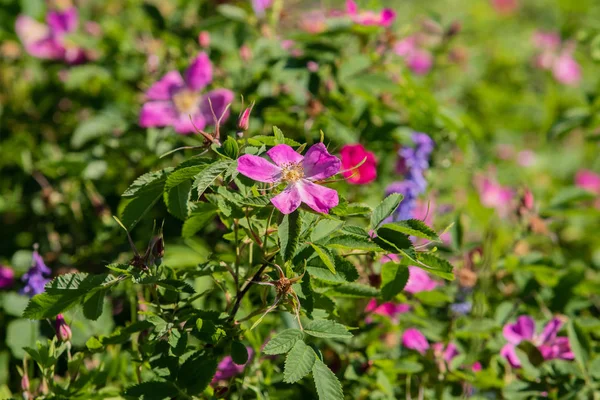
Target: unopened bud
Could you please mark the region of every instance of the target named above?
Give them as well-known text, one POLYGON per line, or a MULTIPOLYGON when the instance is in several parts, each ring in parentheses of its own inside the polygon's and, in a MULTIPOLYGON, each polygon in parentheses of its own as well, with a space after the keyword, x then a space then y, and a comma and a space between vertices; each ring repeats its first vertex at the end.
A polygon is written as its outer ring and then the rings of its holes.
POLYGON ((211 41, 210 35, 208 31, 201 31, 199 34, 198 38, 198 42, 201 48, 208 48, 210 45, 210 39, 211 41))
POLYGON ((238 122, 238 128, 244 131, 248 130, 249 126, 249 121, 250 115, 254 105, 254 103, 248 107, 243 111, 239 117, 238 122))
POLYGON ((462 29, 462 24, 458 21, 454 21, 450 26, 447 31, 446 34, 447 37, 451 37, 457 35, 462 29))
POLYGON ((152 249, 152 253, 154 257, 158 259, 162 259, 163 258, 165 253, 164 242, 162 235, 156 239, 156 240, 152 249))
POLYGON ((527 210, 532 211, 534 207, 534 198, 532 192, 528 189, 526 189, 521 199, 521 206, 527 210))
POLYGON ((319 64, 313 61, 309 61, 307 64, 307 68, 309 71, 314 73, 318 71, 319 69, 319 64))
POLYGON ((214 393, 215 398, 224 398, 228 392, 228 388, 224 386, 219 386, 215 388, 214 393))
POLYGON ((70 328, 64 319, 63 314, 57 315, 55 325, 56 335, 60 342, 64 342, 71 341, 72 333, 70 328))
POLYGON ((24 371, 21 381, 21 388, 23 392, 28 392, 30 388, 30 382, 28 376, 27 371, 24 371))

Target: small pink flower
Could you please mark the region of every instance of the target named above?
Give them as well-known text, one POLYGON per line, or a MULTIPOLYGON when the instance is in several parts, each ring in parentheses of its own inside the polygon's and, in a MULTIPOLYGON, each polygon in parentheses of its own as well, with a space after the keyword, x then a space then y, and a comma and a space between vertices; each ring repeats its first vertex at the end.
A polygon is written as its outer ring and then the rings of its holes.
POLYGON ((416 36, 409 36, 398 42, 394 45, 394 51, 396 54, 404 59, 409 69, 417 75, 423 75, 429 72, 433 65, 433 56, 429 51, 419 46, 416 36))
POLYGON ((265 11, 272 6, 273 0, 251 0, 252 7, 254 12, 257 16, 261 17, 265 15, 265 11))
POLYGON ((65 61, 70 64, 78 64, 86 61, 86 55, 83 49, 68 43, 66 36, 76 31, 79 24, 78 13, 74 7, 70 7, 64 11, 52 11, 47 14, 46 19, 47 24, 43 24, 30 17, 25 15, 21 15, 17 18, 15 26, 16 33, 23 44, 27 53, 35 57, 43 59, 58 60, 65 61))
POLYGON ((529 167, 535 164, 535 154, 533 151, 529 150, 521 150, 517 155, 517 163, 521 166, 525 167, 529 167))
POLYGON ((579 187, 588 191, 594 194, 600 195, 600 176, 592 171, 588 170, 581 170, 576 173, 575 179, 575 184, 579 187))
POLYGON ((366 184, 375 180, 377 176, 377 161, 373 153, 366 150, 364 146, 360 144, 355 144, 353 145, 344 145, 340 152, 342 167, 344 170, 343 175, 351 184, 366 184), (353 168, 362 163, 358 168, 353 168))
POLYGON ((0 265, 0 290, 2 289, 6 289, 11 288, 14 282, 14 272, 12 268, 5 266, 0 265))
POLYGON ((249 129, 249 120, 251 112, 253 108, 254 104, 252 104, 252 105, 246 108, 239 117, 238 122, 238 128, 244 131, 249 129))
POLYGON ((514 194, 513 190, 507 187, 502 186, 492 179, 480 176, 475 178, 475 185, 478 189, 481 203, 486 207, 491 208, 495 208, 501 216, 506 216, 510 210, 514 194))
POLYGON ((185 73, 184 79, 178 71, 171 71, 149 88, 146 93, 148 101, 144 104, 140 113, 139 122, 141 127, 156 127, 173 126, 177 133, 184 134, 194 132, 195 128, 202 129, 206 126, 214 123, 213 111, 218 119, 223 115, 223 121, 228 117, 227 106, 232 102, 234 95, 229 89, 216 89, 202 95, 200 91, 206 87, 212 80, 212 65, 206 53, 201 53, 194 60, 185 73))
POLYGON ((526 340, 532 342, 540 351, 545 360, 555 359, 558 358, 568 360, 572 360, 574 356, 570 348, 568 338, 564 337, 557 337, 558 332, 563 323, 560 319, 554 318, 548 322, 541 333, 536 335, 535 330, 535 321, 529 316, 520 316, 515 323, 505 325, 503 329, 503 334, 508 343, 502 348, 500 353, 513 367, 518 368, 521 364, 516 352, 516 346, 522 341, 526 340))
POLYGON ((535 58, 535 64, 538 68, 551 71, 555 79, 560 83, 565 85, 574 86, 578 84, 582 77, 581 67, 573 57, 574 45, 572 42, 561 42, 560 38, 557 33, 549 32, 536 32, 533 37, 534 46, 541 51, 535 58))
POLYGON ((390 27, 396 17, 396 13, 392 10, 388 8, 383 9, 382 11, 378 13, 371 11, 359 11, 356 2, 352 0, 346 0, 346 12, 356 24, 367 26, 373 26, 390 27))
POLYGON ((562 52, 555 60, 552 67, 552 72, 555 79, 559 82, 565 85, 574 86, 580 82, 581 78, 581 68, 577 62, 569 52, 562 52))
POLYGON ((312 146, 303 157, 288 145, 282 144, 275 146, 266 152, 274 163, 274 165, 263 158, 253 155, 244 155, 238 159, 238 172, 256 181, 275 184, 286 183, 286 187, 282 192, 271 199, 271 203, 284 214, 289 214, 298 208, 302 201, 315 211, 326 213, 339 203, 337 191, 313 183, 330 177, 339 172, 341 161, 336 157, 329 154, 326 148, 321 142, 312 146))
POLYGON ((423 355, 426 353, 429 348, 429 344, 427 340, 423 334, 419 330, 415 328, 406 329, 402 337, 402 345, 407 348, 417 351, 423 355))
POLYGON ((478 372, 482 370, 482 366, 480 362, 476 362, 472 365, 471 370, 474 372, 478 372))
POLYGON ((248 355, 248 360, 244 365, 239 365, 234 363, 231 356, 227 356, 222 359, 218 364, 217 371, 211 382, 211 385, 214 385, 218 382, 227 380, 243 372, 246 366, 253 356, 254 355, 252 347, 247 347, 248 355))
MULTIPOLYGON (((381 304, 377 305, 377 300, 373 298, 369 302, 365 310, 366 313, 387 317, 393 322, 397 324, 399 315, 410 311, 410 305, 406 304, 398 304, 391 302, 385 302, 381 304)), ((368 315, 364 322, 368 323, 372 323, 372 317, 368 315)))
POLYGON ((56 318, 55 325, 55 329, 56 335, 59 341, 63 342, 67 342, 71 340, 72 334, 71 330, 69 326, 66 322, 62 314, 58 314, 56 318))
POLYGON ((450 363, 455 357, 459 355, 459 351, 455 344, 449 342, 446 347, 443 343, 439 342, 433 344, 432 347, 435 355, 443 359, 446 363, 450 363))
POLYGON ((199 34, 198 38, 198 42, 201 48, 207 48, 210 46, 211 36, 210 38, 210 33, 207 31, 201 31, 199 34))
POLYGON ((319 69, 319 64, 313 61, 309 61, 308 63, 307 61, 307 68, 309 71, 314 73, 318 71, 319 69))
POLYGON ((497 13, 506 15, 511 14, 518 9, 518 1, 516 0, 491 0, 493 8, 494 8, 497 13))
POLYGON ((424 291, 429 291, 434 289, 438 286, 438 282, 432 279, 427 272, 420 268, 415 266, 409 266, 409 278, 404 290, 409 293, 413 294, 424 291))

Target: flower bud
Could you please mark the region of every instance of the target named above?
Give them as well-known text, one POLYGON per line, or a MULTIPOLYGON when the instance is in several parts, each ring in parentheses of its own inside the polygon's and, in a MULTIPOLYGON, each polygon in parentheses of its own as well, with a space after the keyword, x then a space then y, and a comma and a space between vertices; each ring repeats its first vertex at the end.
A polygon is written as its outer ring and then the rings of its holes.
POLYGON ((63 315, 59 314, 56 318, 55 327, 56 335, 60 342, 64 342, 71 341, 72 333, 70 328, 64 319, 63 315))
POLYGON ((252 51, 249 46, 244 44, 240 47, 239 52, 240 58, 245 62, 247 62, 251 60, 252 58, 252 51))
POLYGON ((534 198, 532 192, 528 189, 526 189, 521 199, 521 206, 527 210, 532 211, 534 207, 534 198))
POLYGON ((201 31, 199 34, 198 38, 198 42, 201 48, 208 48, 210 45, 210 39, 211 41, 210 35, 208 31, 201 31))
POLYGON ((452 37, 456 35, 461 32, 462 28, 462 24, 458 21, 454 21, 447 30, 446 32, 446 36, 448 37, 452 37))
POLYGON ((24 371, 21 381, 21 388, 23 392, 28 392, 30 388, 30 382, 28 376, 27 371, 24 371))
POLYGON ((248 130, 249 126, 249 118, 254 105, 254 102, 253 104, 245 109, 239 117, 238 122, 238 128, 244 131, 248 130))
POLYGON ((162 259, 163 258, 165 253, 164 242, 162 235, 155 239, 156 240, 152 249, 152 253, 154 257, 158 259, 162 259))

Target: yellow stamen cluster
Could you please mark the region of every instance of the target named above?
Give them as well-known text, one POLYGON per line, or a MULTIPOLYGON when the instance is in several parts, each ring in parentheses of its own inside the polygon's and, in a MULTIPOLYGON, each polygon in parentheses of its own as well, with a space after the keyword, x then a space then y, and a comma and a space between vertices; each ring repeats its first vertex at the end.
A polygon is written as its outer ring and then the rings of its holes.
POLYGON ((282 180, 286 182, 296 182, 304 177, 304 171, 302 165, 299 163, 291 163, 282 165, 282 180))
POLYGON ((199 101, 199 95, 187 89, 183 89, 175 94, 172 99, 175 106, 180 113, 185 114, 192 114, 196 111, 199 101))

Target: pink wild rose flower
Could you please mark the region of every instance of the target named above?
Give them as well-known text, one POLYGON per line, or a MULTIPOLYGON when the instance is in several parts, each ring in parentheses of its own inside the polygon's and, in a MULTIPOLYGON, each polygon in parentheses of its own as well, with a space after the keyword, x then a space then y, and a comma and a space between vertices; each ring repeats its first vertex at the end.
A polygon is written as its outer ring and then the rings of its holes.
POLYGON ((266 152, 271 159, 272 163, 261 157, 253 155, 243 155, 238 160, 238 172, 256 181, 276 184, 285 183, 287 187, 282 192, 271 199, 272 204, 284 214, 289 214, 296 210, 302 202, 306 204, 312 209, 318 212, 327 213, 332 208, 338 205, 339 199, 336 191, 314 183, 330 177, 338 173, 341 163, 338 158, 328 153, 324 144, 318 143, 309 148, 304 157, 291 147, 284 144, 277 145, 266 152))
POLYGON ((14 282, 14 272, 12 268, 6 266, 0 265, 0 290, 2 289, 6 289, 11 288, 14 282))
POLYGON ((414 294, 420 292, 433 290, 438 286, 438 282, 432 279, 428 273, 422 269, 418 267, 414 266, 409 266, 409 278, 404 290, 409 293, 414 294))
POLYGON ((264 16, 266 10, 272 6, 273 0, 251 0, 252 7, 254 12, 257 16, 264 16))
POLYGON ((386 8, 379 13, 372 11, 359 11, 356 2, 352 0, 346 0, 346 14, 357 24, 367 26, 373 26, 390 27, 396 17, 396 13, 392 9, 386 8))
POLYGON ((410 305, 406 304, 398 304, 391 302, 385 302, 378 305, 377 300, 373 298, 370 300, 365 309, 365 313, 371 314, 365 319, 365 323, 371 323, 372 319, 371 315, 380 315, 388 318, 394 323, 398 323, 398 319, 399 315, 410 311, 410 305))
POLYGON ((414 350, 424 355, 430 347, 428 342, 426 338, 418 329, 414 328, 406 329, 402 336, 402 345, 407 348, 414 350))
POLYGON ((576 173, 575 179, 575 185, 594 194, 600 195, 600 176, 592 171, 588 170, 581 170, 576 173))
POLYGON ((222 359, 218 364, 217 371, 212 380, 211 384, 214 385, 220 381, 225 381, 243 372, 246 366, 253 356, 253 350, 251 347, 247 347, 248 356, 248 360, 244 365, 239 365, 234 363, 231 356, 227 356, 222 359))
POLYGON ((223 116, 223 120, 228 117, 227 105, 232 102, 234 95, 229 89, 216 89, 202 95, 201 91, 212 81, 212 65, 206 53, 201 52, 193 61, 185 73, 185 78, 177 71, 171 71, 149 88, 146 93, 147 102, 143 105, 140 115, 139 122, 142 127, 156 127, 173 126, 176 132, 182 134, 187 134, 195 131, 195 127, 201 129, 214 123, 213 111, 217 118, 223 116))
POLYGON ((364 146, 360 144, 355 144, 353 145, 344 145, 341 149, 340 153, 342 166, 344 170, 343 175, 351 184, 366 184, 375 180, 377 176, 377 161, 373 153, 366 150, 364 146), (361 164, 358 168, 354 168, 360 164, 361 164))
POLYGON ((539 54, 535 57, 535 66, 542 69, 551 71, 554 78, 560 83, 569 86, 574 86, 578 84, 582 77, 581 67, 573 56, 574 48, 574 43, 567 41, 563 42, 558 34, 553 32, 536 32, 533 37, 533 44, 539 50, 539 54))
POLYGON ((491 208, 495 208, 501 216, 505 216, 509 213, 514 196, 514 192, 511 188, 505 187, 501 185, 493 179, 479 176, 475 180, 475 185, 478 190, 481 203, 486 207, 491 208))
POLYGON ((507 359, 510 364, 515 368, 519 368, 521 364, 516 352, 516 346, 523 340, 529 341, 537 347, 545 360, 558 359, 572 360, 574 357, 567 337, 557 337, 558 332, 563 323, 560 319, 554 318, 548 322, 540 334, 535 334, 535 321, 529 316, 520 316, 515 323, 505 325, 503 329, 503 335, 508 342, 501 350, 500 354, 507 359))
POLYGON ((43 24, 28 16, 24 15, 18 16, 15 24, 15 28, 17 35, 23 44, 27 53, 37 58, 64 61, 70 64, 76 64, 85 62, 87 58, 84 50, 77 46, 70 44, 66 36, 76 31, 79 23, 78 12, 73 6, 63 11, 51 11, 46 16, 46 24, 43 24))

